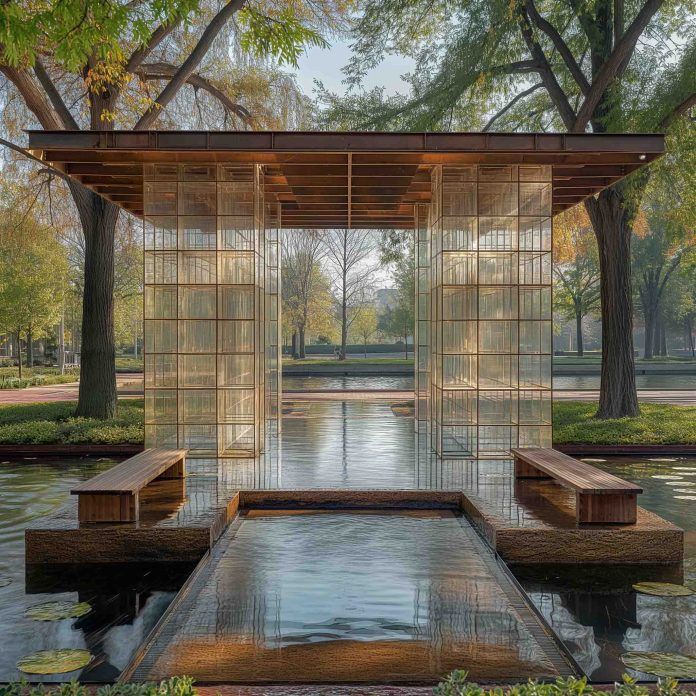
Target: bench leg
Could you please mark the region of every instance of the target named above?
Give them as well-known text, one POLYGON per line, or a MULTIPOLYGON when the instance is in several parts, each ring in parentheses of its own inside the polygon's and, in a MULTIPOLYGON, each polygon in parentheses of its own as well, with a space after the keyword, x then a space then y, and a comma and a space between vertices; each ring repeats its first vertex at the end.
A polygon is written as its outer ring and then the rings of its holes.
POLYGON ((515 478, 519 479, 520 478, 549 479, 551 477, 527 463, 515 457, 514 463, 515 469, 515 478))
POLYGON ((183 479, 185 476, 185 458, 182 458, 176 462, 170 467, 163 472, 157 479, 183 479))
POLYGON ((637 494, 590 494, 576 493, 576 518, 579 523, 594 524, 635 524, 637 519, 637 494))
POLYGON ((103 522, 134 522, 139 520, 139 498, 137 494, 80 494, 78 501, 78 518, 80 523, 103 522))

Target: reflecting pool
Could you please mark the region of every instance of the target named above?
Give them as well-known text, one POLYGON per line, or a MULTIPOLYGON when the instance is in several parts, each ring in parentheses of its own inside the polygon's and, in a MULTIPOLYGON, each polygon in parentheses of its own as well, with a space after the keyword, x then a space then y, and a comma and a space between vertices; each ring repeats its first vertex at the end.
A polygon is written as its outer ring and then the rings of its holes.
POLYGON ((523 601, 509 578, 469 524, 449 511, 424 510, 415 512, 250 511, 228 530, 216 547, 211 562, 195 577, 183 602, 178 605, 135 673, 136 679, 157 680, 178 670, 203 683, 433 683, 454 668, 465 668, 476 679, 550 677, 568 672, 568 665, 523 601))
POLYGON ((39 677, 41 681, 65 681, 75 678, 98 682, 113 681, 129 661, 134 651, 149 632, 173 598, 191 569, 190 565, 180 566, 95 566, 25 567, 24 530, 32 520, 54 511, 68 500, 70 487, 114 465, 114 459, 22 459, 0 462, 0 636, 4 637, 0 657, 0 682, 13 680, 22 676, 15 666, 19 659, 35 651, 67 648, 88 649, 95 657, 86 669, 65 674, 39 677), (54 601, 88 602, 92 611, 79 618, 54 621, 36 621, 25 617, 26 610, 39 604, 54 601))
MULTIPOLYGON (((636 593, 631 586, 646 579, 682 583, 681 575, 658 568, 638 569, 634 567, 614 568, 609 571, 593 568, 566 569, 538 568, 513 568, 525 589, 555 631, 564 641, 580 665, 593 680, 608 681, 619 679, 626 669, 621 660, 622 653, 629 651, 658 651, 684 653, 696 656, 696 594, 689 597, 658 597, 636 593)), ((650 458, 591 458, 590 463, 642 486, 645 493, 639 497, 639 504, 685 529, 684 583, 696 589, 696 459, 664 456, 650 458)), ((644 679, 655 679, 650 675, 631 671, 634 676, 644 679)))

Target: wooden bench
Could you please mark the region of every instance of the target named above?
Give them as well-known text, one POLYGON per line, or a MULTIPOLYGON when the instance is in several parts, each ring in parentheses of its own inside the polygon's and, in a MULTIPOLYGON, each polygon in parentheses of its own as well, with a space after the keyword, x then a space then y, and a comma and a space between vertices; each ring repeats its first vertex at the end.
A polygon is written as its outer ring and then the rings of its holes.
POLYGON ((565 487, 573 489, 576 493, 576 518, 579 523, 602 524, 612 523, 619 524, 635 524, 637 515, 637 495, 644 491, 640 487, 555 450, 547 448, 518 448, 512 450, 515 462, 515 478, 552 478, 565 487))
POLYGON ((156 479, 183 479, 185 475, 185 457, 188 450, 180 449, 151 448, 144 451, 120 463, 108 470, 78 485, 71 490, 71 494, 78 495, 78 518, 80 522, 131 522, 139 520, 139 492, 156 479))

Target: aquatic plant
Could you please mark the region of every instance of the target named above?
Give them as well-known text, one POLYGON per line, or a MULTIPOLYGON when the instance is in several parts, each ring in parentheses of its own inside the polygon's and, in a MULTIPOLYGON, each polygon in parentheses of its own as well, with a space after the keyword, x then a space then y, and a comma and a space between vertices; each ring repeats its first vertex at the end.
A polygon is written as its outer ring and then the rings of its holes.
POLYGON ((58 601, 46 602, 29 607, 25 612, 25 617, 37 621, 57 621, 72 618, 78 618, 85 615, 91 611, 91 605, 86 602, 58 601))
POLYGON ((16 664, 19 670, 28 674, 37 674, 42 675, 67 673, 86 667, 92 659, 92 654, 86 649, 68 649, 44 650, 35 652, 20 659, 16 664))

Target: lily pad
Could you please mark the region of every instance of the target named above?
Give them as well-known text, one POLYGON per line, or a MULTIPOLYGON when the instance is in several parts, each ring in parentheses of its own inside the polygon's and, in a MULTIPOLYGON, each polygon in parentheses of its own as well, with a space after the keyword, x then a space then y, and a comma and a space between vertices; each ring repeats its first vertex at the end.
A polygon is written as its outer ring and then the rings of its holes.
POLYGON ((630 668, 642 672, 659 676, 686 679, 696 678, 696 657, 664 652, 635 652, 624 653, 621 657, 623 663, 630 668))
POLYGON ((678 460, 674 458, 662 457, 664 458, 656 457, 651 457, 653 458, 648 458, 648 461, 659 462, 674 462, 678 460))
POLYGON ((91 605, 86 602, 53 601, 35 605, 28 608, 25 612, 25 617, 37 621, 57 621, 65 619, 78 618, 85 615, 91 611, 91 605))
POLYGON ((655 582, 641 582, 633 585, 633 589, 640 593, 645 594, 668 597, 689 596, 695 593, 686 586, 669 583, 655 582))
POLYGON ((679 496, 674 496, 675 499, 682 500, 696 500, 696 495, 677 495, 679 496))
POLYGON ((675 488, 674 487, 673 492, 678 493, 682 493, 689 494, 693 495, 696 494, 696 489, 692 488, 675 488))
POLYGON ((696 486, 696 482, 687 480, 687 481, 680 480, 678 481, 667 481, 666 480, 665 485, 670 486, 696 486))
POLYGON ((668 475, 664 474, 666 475, 654 475, 650 478, 656 479, 663 480, 679 480, 683 477, 680 475, 668 475))
POLYGON ((92 655, 89 651, 82 649, 59 649, 57 650, 47 650, 39 651, 21 658, 17 663, 17 668, 21 671, 28 674, 60 674, 75 671, 88 665, 92 659, 92 655))
POLYGON ((589 463, 599 463, 606 462, 606 459, 598 458, 581 458, 581 461, 589 463))

